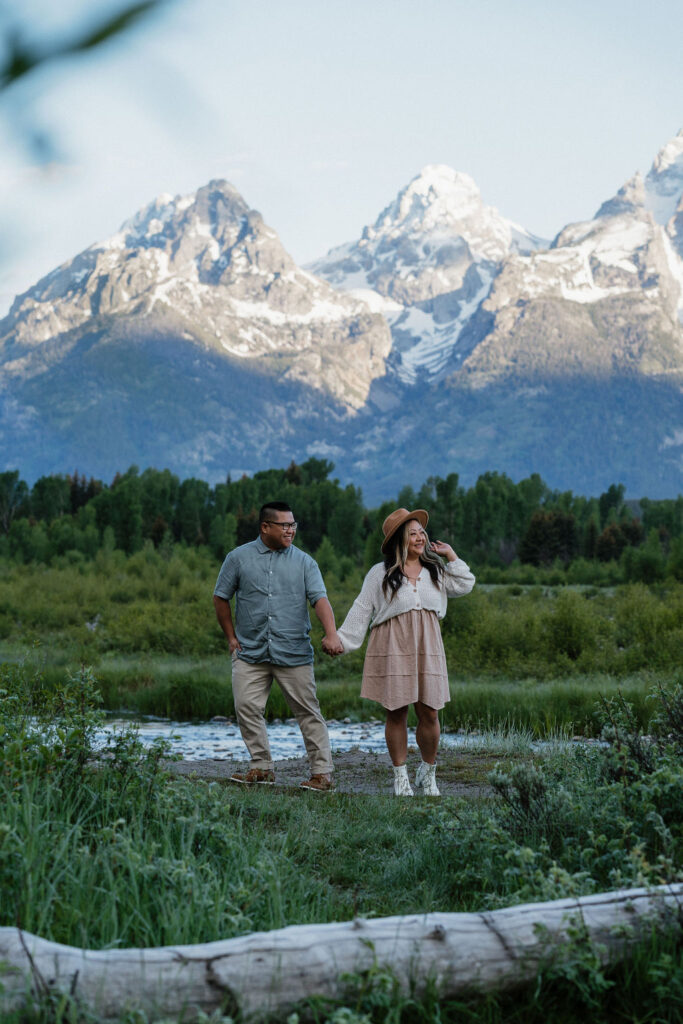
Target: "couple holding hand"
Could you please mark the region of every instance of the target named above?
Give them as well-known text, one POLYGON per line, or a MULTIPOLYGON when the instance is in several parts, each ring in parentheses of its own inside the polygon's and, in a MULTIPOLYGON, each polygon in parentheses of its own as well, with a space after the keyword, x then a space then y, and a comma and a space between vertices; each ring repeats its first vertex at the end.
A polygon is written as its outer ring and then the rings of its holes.
POLYGON ((439 796, 435 775, 440 728, 437 711, 450 699, 445 654, 438 620, 445 616, 448 598, 468 594, 476 582, 466 563, 444 541, 429 542, 426 531, 428 513, 424 510, 395 509, 383 522, 382 560, 369 570, 359 594, 338 631, 317 562, 292 544, 297 527, 288 504, 270 501, 259 510, 259 537, 227 554, 214 589, 214 606, 233 658, 232 685, 238 724, 251 758, 249 771, 231 775, 233 781, 245 784, 274 784, 274 771, 263 713, 275 677, 301 729, 311 768, 311 777, 301 787, 322 792, 332 789, 332 763, 328 733, 316 695, 307 603, 311 604, 324 629, 323 650, 332 657, 360 648, 369 626, 371 631, 364 664, 361 696, 380 703, 386 711, 385 738, 393 766, 394 793, 398 796, 413 796, 407 769, 407 714, 412 703, 418 719, 416 740, 422 757, 415 776, 416 789, 425 795, 439 796), (235 623, 228 602, 237 594, 235 623))

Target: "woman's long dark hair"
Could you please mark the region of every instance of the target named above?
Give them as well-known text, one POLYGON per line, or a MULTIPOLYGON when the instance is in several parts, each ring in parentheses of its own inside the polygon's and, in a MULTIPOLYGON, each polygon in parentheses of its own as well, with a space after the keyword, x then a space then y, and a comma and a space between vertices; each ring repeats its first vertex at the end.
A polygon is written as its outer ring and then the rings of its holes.
MULTIPOLYGON (((410 528, 410 523, 414 520, 408 520, 401 528, 397 529, 388 543, 384 559, 385 572, 382 584, 382 589, 386 598, 391 591, 391 601, 402 584, 404 577, 403 567, 407 558, 410 528)), ((424 530, 427 541, 424 552, 419 558, 420 564, 428 570, 433 583, 438 586, 444 571, 443 563, 439 557, 429 549, 427 532, 424 530)))

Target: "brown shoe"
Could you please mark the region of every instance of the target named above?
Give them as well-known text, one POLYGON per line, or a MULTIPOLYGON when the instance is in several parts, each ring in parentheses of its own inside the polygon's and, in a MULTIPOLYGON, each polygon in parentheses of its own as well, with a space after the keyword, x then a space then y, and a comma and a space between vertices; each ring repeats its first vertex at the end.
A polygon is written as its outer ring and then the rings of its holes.
POLYGON ((333 789, 333 782, 329 776, 321 774, 313 774, 310 779, 301 783, 299 788, 302 788, 318 792, 327 792, 333 789))
POLYGON ((274 771, 270 770, 264 770, 253 768, 244 773, 233 773, 230 777, 230 781, 240 784, 249 785, 255 784, 268 785, 274 785, 275 781, 274 771))

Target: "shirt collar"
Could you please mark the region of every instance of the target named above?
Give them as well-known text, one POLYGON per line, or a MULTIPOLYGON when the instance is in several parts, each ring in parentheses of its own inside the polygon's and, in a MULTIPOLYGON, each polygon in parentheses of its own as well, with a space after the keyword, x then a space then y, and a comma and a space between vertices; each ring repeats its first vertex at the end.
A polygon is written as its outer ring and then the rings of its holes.
POLYGON ((274 550, 267 546, 259 535, 254 543, 259 553, 276 554, 281 554, 285 553, 289 549, 283 548, 278 551, 274 550))

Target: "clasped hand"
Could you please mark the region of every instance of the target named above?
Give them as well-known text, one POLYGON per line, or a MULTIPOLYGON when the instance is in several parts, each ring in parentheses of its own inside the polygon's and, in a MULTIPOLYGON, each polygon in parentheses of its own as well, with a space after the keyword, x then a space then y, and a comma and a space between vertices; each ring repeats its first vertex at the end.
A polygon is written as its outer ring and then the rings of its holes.
POLYGON ((340 655, 344 653, 343 645, 336 634, 334 638, 323 637, 322 644, 322 648, 325 653, 332 657, 340 655))

